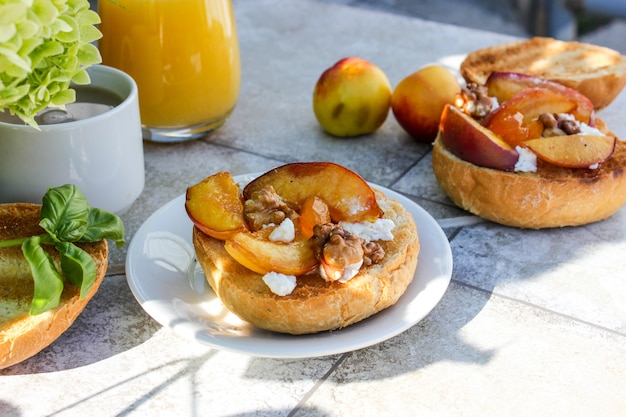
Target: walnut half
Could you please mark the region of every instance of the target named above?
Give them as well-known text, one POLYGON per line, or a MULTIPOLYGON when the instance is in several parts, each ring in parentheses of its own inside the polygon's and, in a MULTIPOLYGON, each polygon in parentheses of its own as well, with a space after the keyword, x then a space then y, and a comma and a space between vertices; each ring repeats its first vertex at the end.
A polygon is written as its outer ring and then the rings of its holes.
POLYGON ((246 200, 243 208, 244 218, 252 231, 257 231, 269 224, 279 225, 286 218, 294 220, 298 217, 297 213, 286 204, 270 184, 252 194, 250 199, 246 200))
MULTIPOLYGON (((340 226, 329 223, 321 225, 316 225, 313 230, 314 234, 311 239, 317 258, 328 267, 342 272, 345 268, 363 261, 363 265, 368 266, 382 261, 385 253, 383 248, 376 242, 367 242, 363 239, 345 230, 340 226)), ((336 278, 341 277, 342 274, 338 274, 336 278)))
POLYGON ((475 83, 468 83, 467 86, 462 88, 461 92, 457 95, 456 104, 459 107, 467 114, 476 119, 481 120, 491 112, 494 104, 492 98, 489 96, 487 87, 479 85, 475 83))

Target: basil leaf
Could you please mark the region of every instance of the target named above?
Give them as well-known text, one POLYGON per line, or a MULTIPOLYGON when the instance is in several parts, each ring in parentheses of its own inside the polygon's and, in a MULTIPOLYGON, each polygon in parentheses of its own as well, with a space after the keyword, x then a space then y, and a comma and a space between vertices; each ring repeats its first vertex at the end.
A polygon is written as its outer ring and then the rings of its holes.
POLYGON ((60 254, 60 264, 63 274, 68 281, 80 288, 80 298, 84 298, 94 284, 96 276, 96 266, 92 257, 82 249, 72 243, 66 242, 58 242, 55 246, 60 254))
POLYGON ((34 282, 34 296, 29 314, 36 315, 58 306, 63 289, 65 279, 80 287, 80 298, 85 297, 94 284, 96 276, 96 265, 92 256, 71 242, 98 242, 104 239, 111 239, 120 247, 125 243, 123 222, 120 217, 101 209, 90 207, 81 191, 74 185, 69 184, 51 189, 44 195, 39 225, 47 232, 40 235, 9 240, 0 242, 0 247, 4 247, 21 245, 22 252, 30 267, 34 282), (54 245, 60 256, 60 272, 42 245, 54 245))
POLYGON ((34 280, 34 296, 31 304, 30 315, 36 315, 58 306, 63 289, 63 277, 56 269, 51 257, 41 246, 39 236, 33 236, 23 242, 21 247, 23 255, 29 264, 34 280))
POLYGON ((102 209, 90 207, 88 221, 88 227, 84 234, 80 240, 84 242, 95 242, 104 239, 108 239, 113 240, 118 248, 122 246, 125 242, 124 234, 125 232, 123 223, 120 217, 102 209))
POLYGON ((58 187, 52 188, 44 195, 42 205, 40 226, 56 241, 62 241, 71 242, 78 241, 83 235, 87 229, 89 224, 89 205, 87 200, 79 189, 74 184, 68 184, 58 187))

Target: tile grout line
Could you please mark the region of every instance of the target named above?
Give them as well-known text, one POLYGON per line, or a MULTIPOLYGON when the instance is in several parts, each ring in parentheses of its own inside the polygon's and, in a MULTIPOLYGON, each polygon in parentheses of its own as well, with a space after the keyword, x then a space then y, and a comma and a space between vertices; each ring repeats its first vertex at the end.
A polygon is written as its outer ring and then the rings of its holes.
POLYGON ((341 355, 340 357, 331 367, 314 385, 300 400, 293 409, 286 417, 291 417, 295 416, 297 412, 301 410, 309 399, 310 399, 320 386, 328 380, 331 374, 335 372, 335 371, 347 357, 351 353, 349 352, 341 355))
POLYGON ((614 334, 618 336, 626 337, 626 333, 600 325, 563 313, 520 299, 511 297, 495 291, 482 288, 453 278, 451 281, 458 285, 478 291, 489 295, 493 295, 497 297, 533 308, 543 312, 553 314, 566 319, 604 331, 614 334))
MULTIPOLYGON (((500 298, 525 305, 545 312, 557 315, 561 317, 569 319, 579 323, 583 324, 621 336, 626 337, 626 334, 622 332, 584 320, 537 305, 521 299, 511 297, 495 291, 482 288, 453 278, 450 280, 459 285, 487 294, 494 295, 500 298)), ((111 266, 110 264, 104 277, 109 277, 121 275, 125 275, 125 264, 116 264, 111 266)), ((341 360, 335 365, 338 365, 344 358, 342 356, 341 360)), ((329 372, 333 371, 336 368, 334 366, 329 372)))
POLYGON ((451 218, 439 219, 438 218, 437 223, 443 228, 455 228, 460 227, 469 226, 486 222, 487 221, 477 216, 472 215, 463 216, 451 218))

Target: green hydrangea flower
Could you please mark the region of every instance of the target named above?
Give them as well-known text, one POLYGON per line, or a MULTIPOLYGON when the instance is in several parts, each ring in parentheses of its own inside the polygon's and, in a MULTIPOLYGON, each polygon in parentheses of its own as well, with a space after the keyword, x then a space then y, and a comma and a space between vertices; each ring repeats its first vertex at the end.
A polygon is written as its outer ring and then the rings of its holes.
POLYGON ((0 108, 20 117, 24 122, 37 127, 34 117, 36 113, 48 106, 64 107, 64 105, 75 101, 75 91, 70 88, 70 81, 79 84, 89 84, 90 80, 86 70, 91 65, 101 63, 101 56, 96 46, 92 43, 103 36, 96 26, 100 21, 99 15, 89 8, 89 0, 0 0, 0 108))

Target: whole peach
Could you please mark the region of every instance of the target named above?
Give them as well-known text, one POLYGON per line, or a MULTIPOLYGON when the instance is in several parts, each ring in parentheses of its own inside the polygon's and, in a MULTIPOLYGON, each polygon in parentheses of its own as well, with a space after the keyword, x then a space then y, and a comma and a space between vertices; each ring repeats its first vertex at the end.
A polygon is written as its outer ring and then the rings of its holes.
POLYGON ((395 118, 403 129, 416 139, 425 142, 432 142, 436 137, 442 112, 446 104, 453 104, 457 95, 461 90, 461 86, 453 74, 444 67, 437 65, 427 65, 402 80, 394 89, 391 101, 391 108, 395 118))
POLYGON ((380 68, 368 61, 357 57, 349 57, 342 59, 322 73, 315 86, 313 94, 313 110, 318 121, 325 130, 332 135, 340 137, 348 137, 371 133, 378 129, 386 119, 389 113, 391 96, 391 86, 385 74, 380 68))

